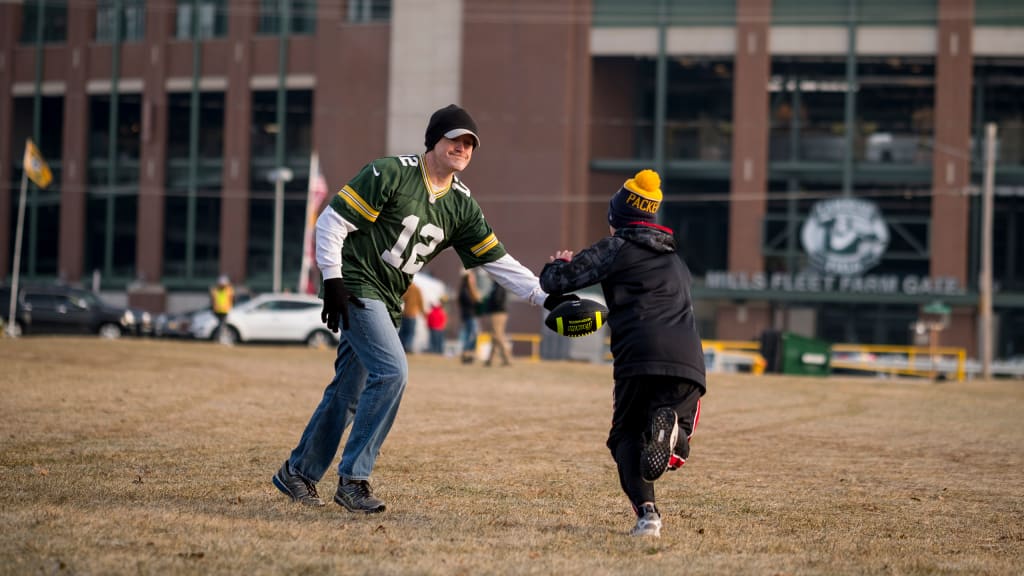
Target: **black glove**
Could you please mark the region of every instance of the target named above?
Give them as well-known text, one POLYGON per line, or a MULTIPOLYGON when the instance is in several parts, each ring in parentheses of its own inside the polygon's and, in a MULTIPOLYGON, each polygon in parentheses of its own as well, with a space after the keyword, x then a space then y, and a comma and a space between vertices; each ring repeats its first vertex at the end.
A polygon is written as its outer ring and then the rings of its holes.
POLYGON ((332 332, 338 333, 339 327, 339 318, 344 329, 349 330, 348 302, 360 308, 365 308, 365 304, 349 292, 341 277, 324 280, 323 286, 323 297, 324 303, 321 315, 322 320, 332 332))
POLYGON ((549 294, 543 304, 544 308, 551 311, 559 305, 565 302, 580 300, 579 296, 575 294, 562 294, 558 295, 554 294, 549 294))

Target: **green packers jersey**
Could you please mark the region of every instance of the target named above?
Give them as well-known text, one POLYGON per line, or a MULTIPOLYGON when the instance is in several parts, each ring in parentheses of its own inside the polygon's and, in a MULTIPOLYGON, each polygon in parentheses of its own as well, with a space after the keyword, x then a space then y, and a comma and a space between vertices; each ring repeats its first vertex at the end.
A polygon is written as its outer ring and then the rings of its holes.
POLYGON ((449 188, 432 193, 422 156, 408 155, 377 159, 364 167, 332 200, 330 207, 358 228, 346 237, 342 251, 342 272, 346 286, 354 295, 383 300, 397 321, 401 308, 401 298, 412 280, 412 276, 447 247, 453 246, 466 269, 497 260, 507 253, 485 220, 479 205, 470 196, 470 190, 456 177, 449 188))

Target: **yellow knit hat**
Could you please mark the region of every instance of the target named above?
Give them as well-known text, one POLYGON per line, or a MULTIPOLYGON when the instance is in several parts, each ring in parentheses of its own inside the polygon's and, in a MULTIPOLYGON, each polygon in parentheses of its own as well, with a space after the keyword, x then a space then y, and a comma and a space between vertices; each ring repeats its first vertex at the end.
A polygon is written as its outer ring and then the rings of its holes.
POLYGON ((646 169, 639 172, 632 178, 628 179, 612 198, 609 206, 608 219, 610 225, 616 228, 620 228, 628 224, 636 222, 654 222, 663 197, 661 189, 661 178, 655 170, 646 169))

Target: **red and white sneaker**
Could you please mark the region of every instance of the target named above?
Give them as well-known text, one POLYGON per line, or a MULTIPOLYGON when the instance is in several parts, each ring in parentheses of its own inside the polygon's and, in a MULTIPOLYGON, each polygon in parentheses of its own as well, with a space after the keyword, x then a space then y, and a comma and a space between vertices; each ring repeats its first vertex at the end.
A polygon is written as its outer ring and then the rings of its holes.
MULTIPOLYGON (((683 441, 686 443, 682 446, 676 445, 674 448, 683 452, 689 455, 689 442, 693 432, 695 431, 700 418, 701 406, 701 402, 698 398, 696 409, 694 415, 693 426, 690 434, 683 441)), ((668 459, 667 470, 672 471, 680 469, 687 462, 686 458, 680 456, 673 452, 668 459)))
POLYGON ((673 453, 670 455, 668 463, 667 470, 672 471, 677 470, 683 466, 687 461, 673 453))

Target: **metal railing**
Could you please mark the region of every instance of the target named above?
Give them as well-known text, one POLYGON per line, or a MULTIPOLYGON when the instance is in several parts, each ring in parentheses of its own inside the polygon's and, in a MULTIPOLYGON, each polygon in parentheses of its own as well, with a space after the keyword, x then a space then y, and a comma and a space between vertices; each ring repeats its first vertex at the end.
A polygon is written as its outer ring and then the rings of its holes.
POLYGON ((967 358, 965 348, 952 347, 908 346, 858 344, 835 344, 831 347, 833 354, 831 367, 865 372, 922 377, 934 379, 941 377, 952 378, 959 382, 965 381, 967 358), (868 355, 863 358, 835 359, 835 352, 868 355))
MULTIPOLYGON (((527 358, 531 361, 540 361, 541 358, 540 353, 541 335, 528 333, 507 333, 506 337, 510 343, 522 342, 530 345, 530 353, 527 358)), ((492 341, 492 334, 488 332, 482 332, 478 335, 477 342, 477 355, 482 354, 481 348, 490 346, 492 341)), ((514 356, 515 348, 510 351, 514 356)))

